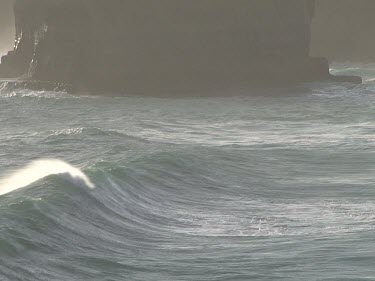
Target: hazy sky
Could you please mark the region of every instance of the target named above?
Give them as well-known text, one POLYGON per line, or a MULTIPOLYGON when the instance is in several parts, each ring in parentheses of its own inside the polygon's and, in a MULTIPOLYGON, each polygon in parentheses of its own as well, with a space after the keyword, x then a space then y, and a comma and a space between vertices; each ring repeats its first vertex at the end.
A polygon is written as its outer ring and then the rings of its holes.
POLYGON ((14 19, 12 6, 13 0, 0 0, 0 56, 6 54, 7 51, 11 50, 14 42, 14 33, 15 35, 14 26, 14 19))

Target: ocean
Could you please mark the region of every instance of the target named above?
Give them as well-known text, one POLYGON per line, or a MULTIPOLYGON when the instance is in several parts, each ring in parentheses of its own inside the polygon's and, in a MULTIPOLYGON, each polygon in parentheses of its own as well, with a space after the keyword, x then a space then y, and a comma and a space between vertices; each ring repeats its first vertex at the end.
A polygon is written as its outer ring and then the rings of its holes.
POLYGON ((227 97, 156 98, 135 96, 117 97, 74 96, 62 92, 35 91, 2 86, 0 93, 0 192, 0 200, 0 281, 76 281, 86 280, 109 281, 132 280, 143 281, 192 280, 207 281, 216 280, 375 280, 375 82, 375 66, 337 64, 332 66, 332 74, 360 74, 366 82, 361 85, 338 83, 310 83, 287 88, 254 90, 248 95, 229 93, 227 97))

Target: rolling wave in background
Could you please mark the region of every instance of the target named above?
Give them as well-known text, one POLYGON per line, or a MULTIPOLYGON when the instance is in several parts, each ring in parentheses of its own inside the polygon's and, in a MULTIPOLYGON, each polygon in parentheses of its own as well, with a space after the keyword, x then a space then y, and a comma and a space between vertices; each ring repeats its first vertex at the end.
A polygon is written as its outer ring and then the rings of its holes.
POLYGON ((375 220, 375 84, 371 82, 374 72, 371 66, 341 64, 332 66, 332 72, 355 75, 359 73, 367 80, 363 85, 328 83, 314 83, 279 89, 255 90, 248 96, 233 94, 229 97, 162 98, 140 97, 75 97, 63 92, 51 91, 34 91, 9 85, 0 89, 0 172, 17 171, 2 179, 0 203, 0 281, 66 281, 89 280, 100 281, 211 280, 373 280, 375 220))

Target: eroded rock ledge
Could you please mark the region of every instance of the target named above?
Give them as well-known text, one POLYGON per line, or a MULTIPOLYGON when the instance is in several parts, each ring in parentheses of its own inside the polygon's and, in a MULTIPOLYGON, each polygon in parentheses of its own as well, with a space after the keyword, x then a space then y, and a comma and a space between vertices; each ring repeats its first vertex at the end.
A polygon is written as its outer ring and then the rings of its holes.
MULTIPOLYGON (((15 5, 16 31, 16 48, 3 58, 0 67, 0 76, 5 77, 25 76, 32 79, 72 84, 75 92, 106 92, 146 94, 161 94, 165 93, 188 94, 195 92, 214 92, 218 89, 229 89, 300 82, 331 80, 327 59, 309 57, 310 33, 311 22, 314 12, 314 0, 202 0, 198 1, 184 0, 160 0, 156 1, 142 0, 16 0, 15 5)), ((359 82, 358 79, 352 78, 353 82, 359 82)))

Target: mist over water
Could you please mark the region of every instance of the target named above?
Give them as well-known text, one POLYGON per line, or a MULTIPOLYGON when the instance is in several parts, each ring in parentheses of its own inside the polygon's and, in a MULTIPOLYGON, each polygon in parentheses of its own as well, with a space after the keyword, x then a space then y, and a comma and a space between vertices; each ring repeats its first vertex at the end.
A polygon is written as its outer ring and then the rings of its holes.
POLYGON ((14 190, 0 197, 0 280, 11 280, 211 280, 373 280, 374 240, 375 230, 374 178, 375 126, 375 72, 372 66, 336 64, 332 66, 332 73, 362 74, 366 81, 363 85, 328 83, 314 83, 279 89, 267 89, 244 96, 206 98, 94 97, 75 97, 62 92, 35 91, 3 87, 0 94, 0 166, 2 175, 8 171, 18 171, 2 185, 1 192, 14 190), (69 174, 96 188, 91 190, 56 174, 69 174), (64 160, 71 164, 54 160, 32 161, 46 158, 64 160))

